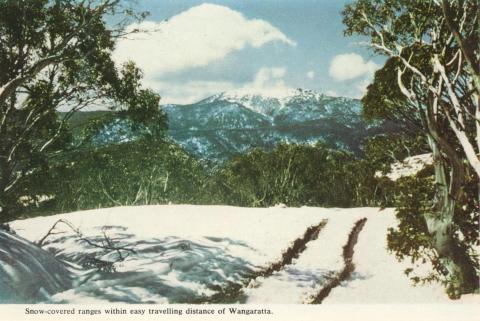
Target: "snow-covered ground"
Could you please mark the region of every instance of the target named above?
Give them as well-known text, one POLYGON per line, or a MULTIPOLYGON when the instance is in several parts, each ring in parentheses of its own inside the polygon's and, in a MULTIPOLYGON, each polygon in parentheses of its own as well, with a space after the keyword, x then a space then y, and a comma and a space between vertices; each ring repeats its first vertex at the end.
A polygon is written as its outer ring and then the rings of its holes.
MULTIPOLYGON (((396 223, 394 215, 389 210, 388 213, 381 213, 369 218, 358 238, 353 259, 355 270, 351 279, 345 282, 339 287, 335 287, 323 303, 420 303, 430 303, 446 301, 450 301, 443 291, 441 286, 437 284, 413 287, 411 282, 403 272, 409 266, 408 262, 399 263, 394 256, 386 251, 386 231, 388 227, 394 227, 396 223)), ((428 266, 417 266, 416 271, 420 273, 426 271, 428 266)))
MULTIPOLYGON (((309 242, 306 249, 293 264, 287 266, 282 270, 267 278, 258 278, 255 283, 255 287, 248 289, 248 303, 304 303, 308 302, 310 296, 318 292, 325 280, 335 272, 342 269, 344 264, 342 257, 342 247, 346 244, 349 233, 355 222, 366 215, 376 213, 376 209, 345 209, 343 210, 324 214, 328 221, 316 240, 309 242)), ((326 211, 322 208, 321 212, 326 211)))
MULTIPOLYGON (((390 209, 380 211, 374 208, 333 209, 315 208, 276 208, 260 209, 217 206, 166 205, 155 206, 124 207, 86 211, 14 221, 10 224, 20 236, 32 241, 39 241, 59 219, 66 220, 82 234, 83 241, 67 224, 58 224, 52 235, 45 239, 42 247, 63 260, 77 264, 77 268, 71 268, 75 284, 73 288, 53 295, 47 302, 66 303, 94 303, 117 302, 140 303, 201 303, 206 302, 229 303, 308 303, 320 291, 327 280, 344 267, 342 250, 355 223, 362 218, 367 218, 366 224, 360 232, 353 256, 355 267, 352 277, 333 289, 323 303, 400 303, 449 302, 440 285, 413 286, 403 272, 410 264, 397 262, 394 256, 386 250, 386 236, 388 228, 395 225, 394 211, 390 209), (282 258, 282 253, 290 247, 294 241, 302 238, 309 227, 317 225, 323 221, 327 221, 316 239, 308 241, 298 254, 298 258, 271 275, 259 276, 266 267, 282 258), (114 264, 115 270, 99 271, 95 269, 86 270, 80 266, 88 257, 107 261, 118 261, 119 254, 125 259, 114 264), (107 250, 91 245, 104 243, 104 245, 125 248, 120 250, 107 250)), ((461 301, 480 302, 479 295, 463 297, 461 301)))
MULTIPOLYGON (((390 172, 384 176, 388 178, 393 181, 397 181, 399 179, 403 177, 412 176, 416 174, 422 170, 428 165, 433 165, 433 159, 431 153, 426 153, 405 158, 402 162, 396 162, 391 165, 390 172)), ((375 173, 375 177, 383 177, 384 175, 380 171, 375 173)))

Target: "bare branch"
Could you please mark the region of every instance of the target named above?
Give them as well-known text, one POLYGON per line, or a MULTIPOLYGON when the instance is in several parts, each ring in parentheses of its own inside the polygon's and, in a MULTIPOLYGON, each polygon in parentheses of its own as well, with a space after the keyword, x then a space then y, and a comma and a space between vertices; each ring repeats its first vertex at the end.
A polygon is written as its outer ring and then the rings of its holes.
POLYGON ((44 245, 45 240, 52 235, 59 234, 58 232, 54 232, 59 224, 64 224, 70 228, 81 241, 86 243, 93 247, 100 248, 106 250, 110 250, 117 251, 121 260, 125 259, 124 258, 120 251, 124 251, 129 252, 133 254, 137 254, 135 250, 126 246, 119 246, 114 244, 111 238, 107 236, 103 229, 104 242, 101 244, 94 242, 83 236, 83 235, 79 229, 74 227, 72 223, 67 220, 59 219, 53 225, 43 237, 38 241, 34 243, 40 247, 44 245))

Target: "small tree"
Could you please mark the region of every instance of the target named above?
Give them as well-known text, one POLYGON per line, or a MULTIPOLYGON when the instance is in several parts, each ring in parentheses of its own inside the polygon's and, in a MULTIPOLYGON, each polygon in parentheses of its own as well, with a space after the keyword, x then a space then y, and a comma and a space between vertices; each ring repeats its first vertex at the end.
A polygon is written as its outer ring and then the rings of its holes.
POLYGON ((480 149, 478 66, 478 17, 478 2, 474 0, 452 1, 359 0, 345 7, 344 14, 347 35, 357 34, 369 37, 373 51, 390 57, 382 71, 377 72, 374 85, 370 87, 364 102, 371 113, 409 123, 420 129, 427 139, 434 158, 435 182, 435 195, 432 208, 423 215, 429 235, 431 244, 439 258, 441 268, 446 276, 448 293, 454 299, 478 286, 478 280, 472 263, 460 241, 454 221, 457 204, 462 195, 462 187, 469 171, 474 171, 477 181, 480 176, 480 160, 478 156, 480 149))
POLYGON ((324 143, 318 143, 314 146, 281 143, 269 152, 258 149, 253 149, 248 153, 236 156, 225 165, 213 178, 220 188, 219 192, 221 201, 232 205, 257 207, 272 206, 281 203, 291 206, 358 206, 371 205, 374 199, 375 187, 374 168, 367 163, 358 159, 351 153, 329 149, 324 143))
POLYGON ((92 104, 102 104, 114 109, 121 109, 147 122, 159 113, 159 96, 149 90, 142 89, 140 83, 142 75, 133 63, 127 63, 119 71, 110 57, 116 40, 124 35, 124 28, 129 18, 143 18, 144 14, 137 16, 122 6, 120 0, 40 0, 34 1, 0 0, 0 7, 0 221, 12 218, 14 208, 19 196, 19 186, 46 161, 46 155, 57 150, 65 136, 66 123, 73 113, 92 104), (125 17, 111 27, 104 21, 108 15, 125 17), (69 111, 60 119, 56 109, 61 107, 69 111))

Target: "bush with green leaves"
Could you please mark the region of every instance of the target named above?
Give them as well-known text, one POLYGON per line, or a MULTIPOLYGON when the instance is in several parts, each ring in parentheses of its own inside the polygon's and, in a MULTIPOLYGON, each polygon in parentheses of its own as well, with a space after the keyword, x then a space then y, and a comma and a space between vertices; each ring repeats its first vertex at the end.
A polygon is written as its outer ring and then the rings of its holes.
POLYGON ((360 160, 348 152, 332 150, 319 143, 315 146, 290 144, 280 144, 272 152, 267 152, 260 149, 254 149, 247 154, 239 155, 226 163, 224 167, 215 174, 210 183, 213 189, 217 188, 215 194, 216 200, 230 205, 260 207, 271 206, 281 203, 291 206, 341 206, 346 207, 368 205, 372 197, 375 187, 374 169, 370 167, 368 163, 360 160))
MULTIPOLYGON (((432 239, 429 233, 424 217, 431 209, 435 192, 432 166, 429 166, 414 176, 401 178, 395 182, 395 189, 396 195, 394 204, 397 209, 396 216, 399 222, 398 226, 389 229, 387 238, 389 250, 393 252, 399 260, 409 259, 412 264, 430 262, 433 268, 427 275, 415 275, 412 268, 408 268, 405 272, 415 283, 437 281, 444 283, 448 287, 448 281, 446 272, 432 244, 432 239)), ((468 260, 480 273, 478 261, 474 249, 478 244, 479 231, 478 226, 480 216, 475 198, 478 188, 472 175, 463 188, 461 197, 455 210, 456 214, 454 219, 453 234, 456 239, 456 243, 461 248, 454 250, 459 260, 468 260)), ((454 292, 448 294, 454 296, 454 292)))
POLYGON ((115 64, 112 57, 116 42, 127 34, 125 27, 131 22, 141 20, 146 17, 146 12, 136 13, 128 8, 128 2, 113 0, 64 0, 60 1, 40 0, 31 1, 1 0, 0 5, 0 201, 0 222, 16 218, 21 210, 18 205, 19 201, 29 203, 39 196, 27 189, 49 163, 52 154, 62 153, 66 149, 65 139, 68 120, 78 111, 93 105, 100 105, 112 110, 119 110, 140 122, 147 123, 152 120, 162 118, 158 94, 142 86, 142 73, 132 61, 119 65, 115 64), (57 113, 61 108, 65 113, 57 113))
POLYGON ((47 173, 37 179, 29 190, 49 195, 52 199, 39 208, 33 207, 34 213, 41 211, 50 213, 129 205, 165 204, 170 202, 196 204, 201 198, 205 176, 203 168, 198 161, 187 154, 178 146, 167 141, 159 140, 142 139, 132 142, 117 144, 112 144, 98 148, 81 149, 64 155, 49 167, 47 173))
MULTIPOLYGON (((423 217, 409 217, 413 221, 423 220, 429 233, 423 233, 417 229, 419 246, 422 238, 428 236, 430 245, 438 257, 431 260, 434 265, 440 265, 445 282, 447 292, 451 298, 458 299, 463 294, 478 290, 479 281, 474 260, 468 250, 468 242, 457 235, 461 232, 459 221, 472 222, 478 211, 479 193, 475 193, 471 200, 477 207, 471 207, 463 197, 470 190, 469 183, 473 174, 477 185, 480 178, 480 147, 478 143, 478 118, 473 111, 478 110, 478 99, 480 92, 479 46, 473 45, 479 43, 478 15, 470 14, 479 10, 479 2, 475 0, 458 1, 448 0, 437 1, 403 0, 356 0, 346 5, 342 13, 347 35, 365 36, 373 52, 384 55, 387 59, 382 68, 375 72, 373 83, 367 87, 367 93, 362 99, 365 116, 378 120, 387 119, 395 121, 406 129, 415 129, 424 136, 432 153, 434 172, 434 184, 430 186, 431 203, 428 210, 419 209, 412 211, 423 217), (464 207, 472 211, 458 211, 464 207)), ((407 240, 411 230, 402 230, 407 240)), ((403 206, 413 206, 405 199, 403 206)))

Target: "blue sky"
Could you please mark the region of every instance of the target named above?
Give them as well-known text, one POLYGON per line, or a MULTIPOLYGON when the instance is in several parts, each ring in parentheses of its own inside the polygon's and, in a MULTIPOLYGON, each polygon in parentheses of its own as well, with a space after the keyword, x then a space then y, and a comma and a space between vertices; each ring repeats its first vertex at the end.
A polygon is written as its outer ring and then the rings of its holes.
POLYGON ((255 1, 239 0, 218 1, 174 0, 137 0, 134 9, 150 11, 151 15, 143 23, 131 25, 131 29, 137 28, 147 31, 120 42, 114 55, 117 61, 134 60, 145 72, 145 84, 159 92, 164 103, 189 103, 222 91, 237 91, 261 93, 277 97, 295 88, 311 89, 327 94, 360 98, 376 69, 381 65, 382 58, 373 56, 367 48, 359 44, 362 39, 343 36, 341 10, 347 1, 321 0, 259 0, 255 1))

